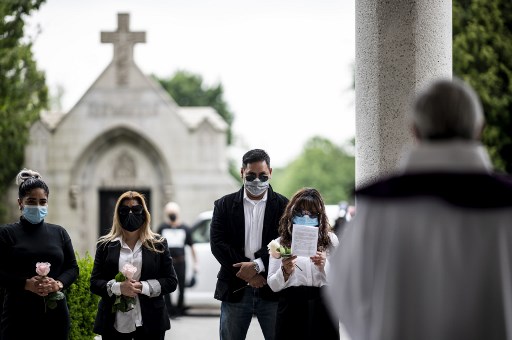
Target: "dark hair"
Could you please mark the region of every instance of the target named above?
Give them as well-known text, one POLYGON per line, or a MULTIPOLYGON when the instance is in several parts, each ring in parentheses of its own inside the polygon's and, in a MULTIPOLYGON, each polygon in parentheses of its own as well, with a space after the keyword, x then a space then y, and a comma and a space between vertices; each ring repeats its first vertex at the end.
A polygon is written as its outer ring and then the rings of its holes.
POLYGON ((264 150, 260 149, 254 149, 245 153, 242 158, 242 167, 245 168, 247 167, 247 164, 251 163, 264 161, 266 162, 268 167, 270 167, 270 158, 269 156, 264 150))
POLYGON ((295 211, 307 210, 318 214, 319 226, 319 234, 317 246, 317 249, 321 251, 327 250, 328 247, 332 245, 329 235, 331 229, 325 209, 325 205, 322 197, 319 191, 313 188, 302 188, 295 193, 288 203, 280 220, 279 227, 279 231, 281 242, 284 246, 290 247, 291 245, 293 225, 293 217, 295 211))
POLYGON ((45 182, 43 181, 41 176, 38 172, 25 168, 19 172, 16 178, 16 182, 19 186, 18 193, 18 198, 21 199, 25 197, 29 194, 31 190, 39 188, 44 190, 47 196, 49 196, 49 189, 45 182))

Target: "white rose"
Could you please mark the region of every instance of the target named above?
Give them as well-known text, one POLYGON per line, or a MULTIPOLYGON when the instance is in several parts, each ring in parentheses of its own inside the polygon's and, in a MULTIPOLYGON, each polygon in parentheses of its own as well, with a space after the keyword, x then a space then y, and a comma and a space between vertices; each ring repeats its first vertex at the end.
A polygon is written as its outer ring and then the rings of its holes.
POLYGON ((279 241, 278 243, 277 240, 272 240, 268 245, 269 254, 278 260, 281 256, 279 249, 280 247, 279 241))

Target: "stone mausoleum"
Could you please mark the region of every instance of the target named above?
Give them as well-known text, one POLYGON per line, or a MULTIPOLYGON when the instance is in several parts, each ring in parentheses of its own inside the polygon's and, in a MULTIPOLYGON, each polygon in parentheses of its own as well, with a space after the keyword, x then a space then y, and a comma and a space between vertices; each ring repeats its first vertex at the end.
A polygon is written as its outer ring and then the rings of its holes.
MULTIPOLYGON (((163 219, 163 206, 169 201, 176 201, 182 206, 182 219, 190 224, 201 211, 213 209, 213 201, 224 194, 237 190, 239 186, 228 173, 227 131, 228 125, 212 107, 179 107, 164 89, 151 78, 143 73, 135 63, 133 56, 134 44, 145 42, 145 32, 131 32, 129 28, 129 14, 118 14, 118 29, 114 32, 101 32, 101 42, 114 44, 114 52, 112 61, 71 110, 66 113, 46 113, 31 128, 31 138, 26 149, 24 166, 40 172, 50 188, 48 221, 64 226, 71 236, 75 249, 82 254, 88 251, 94 254, 95 243, 100 235, 110 228, 115 203, 118 196, 124 191, 135 190, 146 194, 152 216, 152 228, 156 229, 163 219)), ((17 188, 14 184, 8 199, 12 221, 20 215, 16 204, 17 188)))

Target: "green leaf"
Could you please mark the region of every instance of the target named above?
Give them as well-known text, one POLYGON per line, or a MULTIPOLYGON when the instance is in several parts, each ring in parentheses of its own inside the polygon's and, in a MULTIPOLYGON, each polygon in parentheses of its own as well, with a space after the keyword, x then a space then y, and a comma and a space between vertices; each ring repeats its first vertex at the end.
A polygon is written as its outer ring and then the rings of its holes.
POLYGON ((90 288, 90 279, 94 260, 87 252, 84 257, 75 252, 78 266, 79 266, 79 275, 76 281, 63 291, 66 296, 66 298, 70 314, 71 324, 69 340, 92 340, 96 337, 93 328, 98 308, 99 296, 91 293, 90 288))
POLYGON ((286 257, 291 255, 291 248, 285 247, 286 246, 281 246, 278 248, 280 255, 286 257))
POLYGON ((341 201, 351 201, 355 182, 355 158, 353 154, 354 145, 355 141, 348 141, 341 145, 337 145, 325 138, 317 136, 311 138, 305 143, 301 154, 284 168, 274 168, 272 174, 272 185, 274 189, 287 197, 291 197, 296 192, 298 188, 307 187, 313 187, 320 191, 324 200, 325 204, 337 204, 341 201))
POLYGON ((133 309, 135 305, 135 298, 129 297, 127 297, 123 295, 119 296, 117 296, 114 304, 112 308, 113 313, 118 311, 125 312, 126 312, 133 309))
POLYGON ((169 79, 164 79, 153 76, 171 96, 178 105, 183 106, 209 106, 215 109, 217 113, 221 116, 228 125, 228 140, 226 141, 228 145, 232 143, 232 124, 234 119, 234 115, 230 110, 228 105, 224 99, 223 88, 222 83, 215 86, 208 86, 203 83, 203 78, 199 75, 183 70, 179 70, 169 79))
POLYGON ((116 282, 122 282, 126 280, 126 278, 120 271, 115 277, 116 282))
POLYGON ((512 173, 512 110, 512 43, 512 2, 508 0, 454 0, 452 5, 453 13, 453 74, 469 83, 475 90, 481 99, 486 121, 482 136, 482 140, 488 151, 494 166, 497 170, 512 173))
MULTIPOLYGON (((5 1, 0 1, 0 142, 0 192, 4 193, 13 182, 16 175, 23 165, 24 153, 28 138, 30 125, 39 119, 40 111, 47 108, 48 96, 44 72, 39 70, 32 52, 32 38, 25 36, 24 25, 30 15, 40 7, 44 0, 16 1, 5 1)), ((6 208, 0 204, 0 220, 5 218, 6 208)))

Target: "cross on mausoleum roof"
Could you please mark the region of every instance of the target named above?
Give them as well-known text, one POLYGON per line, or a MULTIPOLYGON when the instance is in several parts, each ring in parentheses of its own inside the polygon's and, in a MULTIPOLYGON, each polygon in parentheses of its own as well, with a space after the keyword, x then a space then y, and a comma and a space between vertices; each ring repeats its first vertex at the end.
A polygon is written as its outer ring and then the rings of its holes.
POLYGON ((114 53, 113 60, 116 66, 117 82, 120 85, 124 85, 128 83, 128 66, 133 60, 133 47, 135 43, 143 43, 146 41, 145 32, 129 32, 129 13, 118 13, 118 27, 116 31, 112 32, 101 32, 101 43, 114 43, 114 53))

